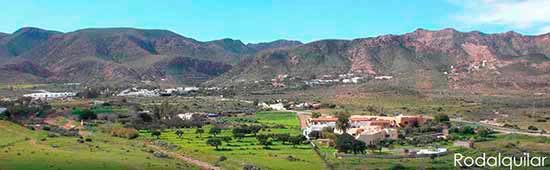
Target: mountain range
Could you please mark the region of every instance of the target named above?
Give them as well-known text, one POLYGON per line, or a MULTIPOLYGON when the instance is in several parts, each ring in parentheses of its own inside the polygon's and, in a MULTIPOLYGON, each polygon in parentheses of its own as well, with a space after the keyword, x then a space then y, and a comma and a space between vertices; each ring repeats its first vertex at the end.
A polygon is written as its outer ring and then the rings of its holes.
POLYGON ((527 36, 512 32, 489 34, 478 32, 460 32, 453 29, 446 29, 434 31, 420 29, 401 35, 387 35, 349 40, 321 40, 304 44, 298 41, 280 40, 266 43, 246 44, 238 40, 226 39, 204 42, 199 41, 165 30, 150 30, 127 28, 86 29, 65 33, 34 28, 23 28, 11 34, 0 34, 0 83, 44 82, 119 83, 133 84, 145 82, 163 82, 171 84, 198 84, 205 83, 214 85, 253 82, 257 80, 270 80, 278 75, 285 74, 306 79, 323 75, 332 75, 348 73, 377 76, 390 75, 403 85, 424 89, 468 89, 472 90, 505 88, 522 89, 549 89, 550 83, 550 34, 527 36))

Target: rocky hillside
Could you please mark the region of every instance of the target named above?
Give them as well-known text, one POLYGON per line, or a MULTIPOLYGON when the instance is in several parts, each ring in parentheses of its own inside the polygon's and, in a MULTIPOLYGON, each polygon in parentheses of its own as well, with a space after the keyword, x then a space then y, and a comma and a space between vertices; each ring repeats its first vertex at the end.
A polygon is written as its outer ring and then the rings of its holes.
POLYGON ((390 75, 395 77, 400 84, 417 88, 435 89, 433 88, 479 90, 505 88, 523 89, 538 88, 550 88, 550 35, 526 36, 513 32, 494 34, 486 34, 479 32, 459 32, 453 29, 447 29, 436 31, 419 29, 413 32, 402 35, 388 35, 376 37, 351 40, 322 40, 291 48, 266 51, 258 53, 256 57, 246 60, 224 75, 215 79, 209 83, 228 82, 234 83, 251 82, 258 80, 269 80, 281 74, 285 74, 306 79, 323 75, 331 75, 349 73, 374 76, 379 75, 390 75))
MULTIPOLYGON (((19 82, 72 82, 95 83, 133 83, 166 81, 170 83, 194 84, 199 83, 221 74, 231 69, 232 65, 244 58, 262 50, 271 48, 268 42, 267 48, 261 48, 251 45, 245 45, 241 41, 225 39, 217 41, 203 42, 188 38, 166 30, 148 30, 128 28, 87 29, 66 33, 45 30, 37 28, 23 28, 11 34, 0 34, 0 81, 4 83, 19 82), (17 74, 17 78, 12 77, 17 74)), ((274 47, 285 47, 284 43, 274 41, 274 47)), ((295 45, 293 41, 288 46, 295 45)))

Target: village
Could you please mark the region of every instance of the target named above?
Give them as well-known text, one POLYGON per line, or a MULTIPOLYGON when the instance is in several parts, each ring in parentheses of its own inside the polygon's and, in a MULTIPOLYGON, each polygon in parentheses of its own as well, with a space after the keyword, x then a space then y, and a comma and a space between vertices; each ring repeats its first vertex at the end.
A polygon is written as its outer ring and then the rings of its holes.
MULTIPOLYGON (((484 143, 498 141, 501 134, 519 134, 534 137, 544 137, 548 135, 544 131, 532 128, 522 129, 501 122, 501 118, 507 118, 508 114, 493 112, 497 117, 491 119, 485 118, 475 121, 468 120, 448 114, 437 113, 437 109, 427 113, 410 112, 384 112, 363 110, 355 111, 351 115, 341 104, 320 100, 269 97, 261 99, 235 97, 229 88, 188 86, 168 88, 127 88, 115 90, 92 90, 85 88, 50 89, 46 90, 36 89, 28 90, 19 96, 3 97, 0 101, 0 114, 5 119, 16 122, 30 129, 42 131, 52 138, 84 138, 77 141, 86 143, 84 139, 93 137, 81 134, 103 133, 133 141, 145 141, 156 144, 161 143, 160 147, 179 148, 176 152, 190 159, 206 162, 231 169, 236 169, 237 162, 255 157, 258 161, 250 162, 251 166, 270 166, 263 161, 277 158, 273 155, 285 155, 281 167, 291 164, 302 167, 310 166, 311 162, 296 163, 302 161, 314 161, 319 169, 324 166, 323 161, 335 163, 358 159, 362 161, 379 161, 395 159, 433 160, 449 158, 449 153, 459 150, 471 151, 485 147, 484 143), (240 152, 248 152, 223 162, 215 161, 240 152), (265 150, 264 155, 259 157, 254 155, 265 150), (207 158, 195 156, 198 154, 208 155, 207 158), (13 114, 15 110, 24 114, 13 114), (28 115, 33 119, 25 119, 28 115)), ((162 159, 174 151, 164 149, 153 152, 153 156, 162 159)), ((374 81, 391 80, 391 76, 374 77, 374 81)), ((348 78, 353 82, 351 74, 348 78)))

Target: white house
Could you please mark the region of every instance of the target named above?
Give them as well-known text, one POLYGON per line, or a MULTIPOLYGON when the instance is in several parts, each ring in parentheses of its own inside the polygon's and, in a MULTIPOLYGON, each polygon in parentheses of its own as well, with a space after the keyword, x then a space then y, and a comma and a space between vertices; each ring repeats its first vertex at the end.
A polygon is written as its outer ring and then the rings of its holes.
POLYGON ((376 75, 375 80, 388 80, 393 79, 393 76, 377 76, 376 75))

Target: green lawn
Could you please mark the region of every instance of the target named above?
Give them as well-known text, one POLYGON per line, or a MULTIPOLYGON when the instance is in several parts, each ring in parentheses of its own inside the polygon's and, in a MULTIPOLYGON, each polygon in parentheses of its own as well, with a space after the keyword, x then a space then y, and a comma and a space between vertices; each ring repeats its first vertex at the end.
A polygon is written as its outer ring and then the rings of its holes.
POLYGON ((47 134, 44 132, 31 131, 9 122, 4 121, 0 121, 0 169, 5 170, 76 170, 95 170, 99 169, 106 170, 137 169, 135 170, 148 169, 152 170, 161 169, 199 169, 175 159, 164 159, 156 158, 144 149, 143 142, 136 140, 128 140, 119 138, 115 138, 98 132, 93 132, 91 136, 92 142, 78 143, 76 137, 66 137, 46 138, 47 134), (40 139, 46 139, 44 142, 40 139))

